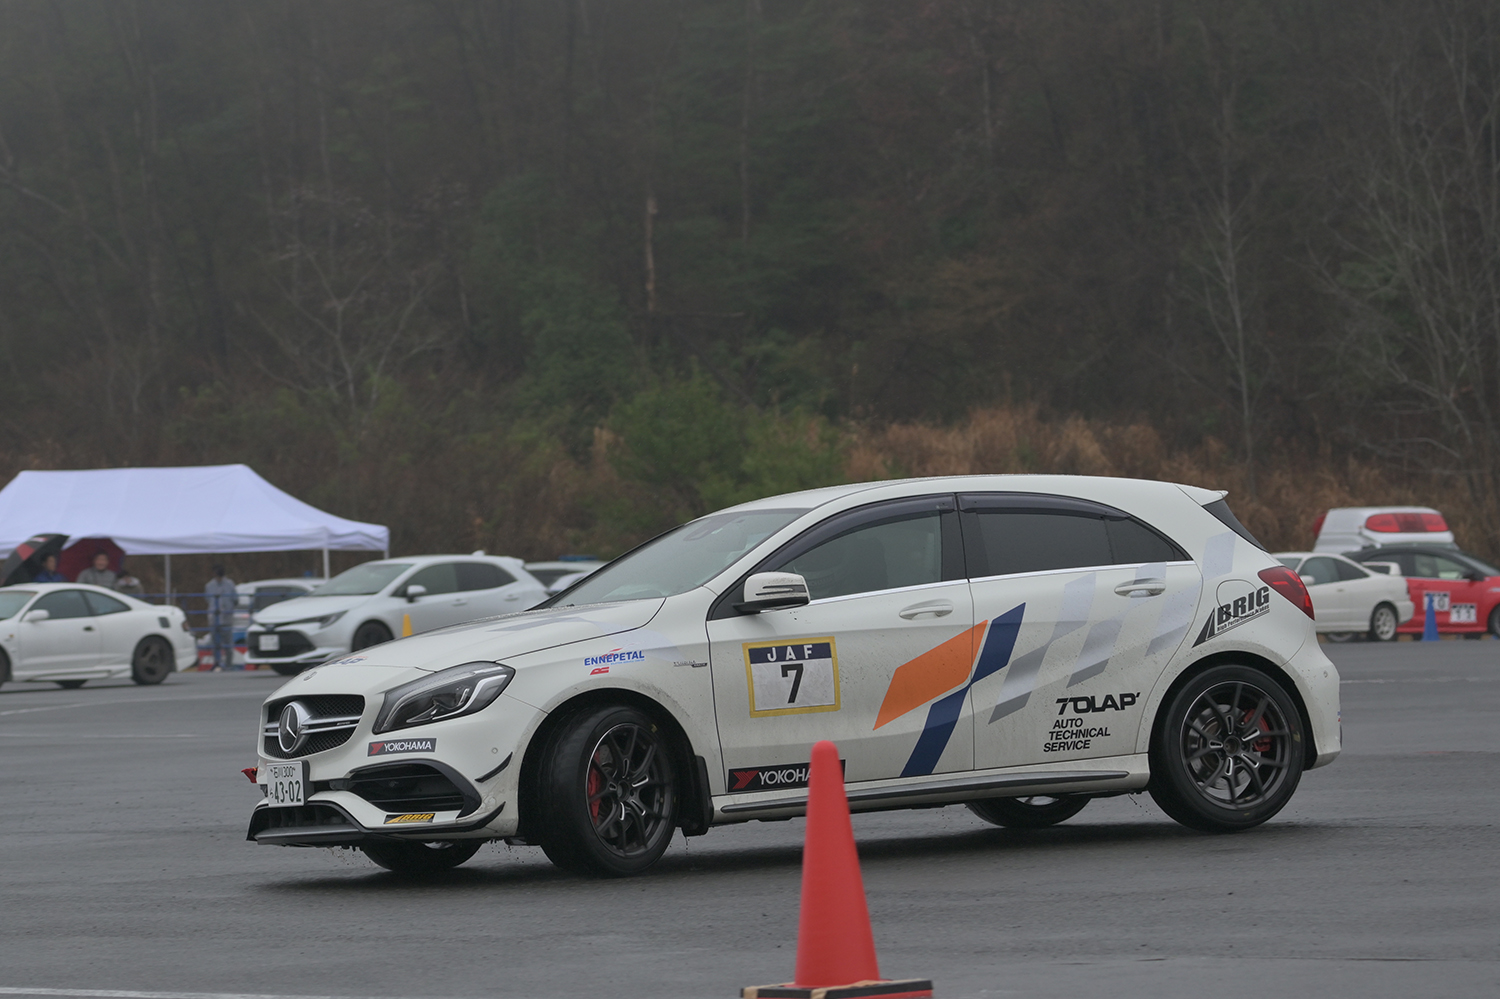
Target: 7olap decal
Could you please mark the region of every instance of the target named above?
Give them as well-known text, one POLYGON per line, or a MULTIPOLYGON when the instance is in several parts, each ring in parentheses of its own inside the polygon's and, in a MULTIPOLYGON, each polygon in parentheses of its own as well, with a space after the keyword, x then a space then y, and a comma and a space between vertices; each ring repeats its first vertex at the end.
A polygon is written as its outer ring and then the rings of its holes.
POLYGON ((1269 613, 1270 609, 1270 586, 1253 587, 1245 581, 1231 580, 1220 584, 1217 591, 1218 605, 1210 615, 1193 644, 1194 647, 1269 613))
POLYGON ((749 712, 752 717, 759 717, 840 710, 840 691, 835 640, 830 636, 789 641, 747 643, 743 645, 749 694, 749 712))

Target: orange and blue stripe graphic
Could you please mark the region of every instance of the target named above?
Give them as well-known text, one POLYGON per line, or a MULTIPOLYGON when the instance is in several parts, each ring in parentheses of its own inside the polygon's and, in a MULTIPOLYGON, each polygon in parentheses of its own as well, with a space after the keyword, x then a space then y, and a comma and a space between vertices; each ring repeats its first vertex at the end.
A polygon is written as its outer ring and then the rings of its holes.
POLYGON ((1004 668, 1010 661, 1025 612, 1024 603, 1001 615, 971 628, 897 668, 878 713, 875 730, 931 701, 926 722, 901 776, 931 775, 954 732, 970 687, 1004 668))

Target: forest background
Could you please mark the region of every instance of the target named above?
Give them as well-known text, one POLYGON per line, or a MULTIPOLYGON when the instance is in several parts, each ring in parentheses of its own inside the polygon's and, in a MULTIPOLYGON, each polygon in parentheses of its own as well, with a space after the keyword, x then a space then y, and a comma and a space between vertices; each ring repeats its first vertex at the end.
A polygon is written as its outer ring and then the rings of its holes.
MULTIPOLYGON (((574 550, 610 556, 676 521, 740 499, 831 482, 947 472, 1073 472, 1150 476, 1228 489, 1237 512, 1273 548, 1309 546, 1313 519, 1331 504, 1417 502, 1442 508, 1468 548, 1500 555, 1500 7, 1480 0, 929 0, 880 4, 837 0, 6 0, 0 25, 0 479, 21 469, 245 462, 293 494, 342 515, 391 525, 395 552, 485 549, 539 559, 574 550)), ((265 555, 241 573, 283 571, 265 555)))

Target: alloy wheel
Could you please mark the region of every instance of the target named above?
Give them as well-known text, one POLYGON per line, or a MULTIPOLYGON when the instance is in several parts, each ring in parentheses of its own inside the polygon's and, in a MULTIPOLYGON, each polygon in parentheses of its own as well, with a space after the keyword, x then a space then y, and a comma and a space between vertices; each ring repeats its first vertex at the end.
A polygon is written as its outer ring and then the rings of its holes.
POLYGON ((663 825, 670 821, 671 807, 670 769, 658 735, 638 724, 626 722, 611 727, 597 741, 589 758, 586 780, 588 812, 597 839, 611 852, 625 858, 646 854, 658 843, 663 825))
POLYGON ((1258 686, 1242 681, 1219 683, 1203 691, 1187 710, 1181 734, 1181 756, 1198 793, 1216 805, 1237 809, 1252 807, 1273 796, 1287 777, 1290 758, 1294 750, 1291 728, 1273 698, 1258 686))

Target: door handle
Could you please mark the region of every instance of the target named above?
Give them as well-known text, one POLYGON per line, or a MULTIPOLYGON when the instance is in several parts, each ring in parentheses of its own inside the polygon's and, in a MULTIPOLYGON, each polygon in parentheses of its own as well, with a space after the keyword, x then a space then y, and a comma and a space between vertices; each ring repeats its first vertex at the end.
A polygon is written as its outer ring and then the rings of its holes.
POLYGON ((1114 593, 1121 596, 1132 597, 1139 595, 1152 596, 1160 595, 1167 588, 1164 580, 1147 579, 1134 581, 1117 585, 1114 589, 1114 593))
POLYGON ((504 600, 509 601, 514 601, 520 598, 520 594, 509 594, 504 596, 504 600))
POLYGON ((906 607, 899 611, 899 616, 906 620, 913 620, 923 617, 944 617, 953 612, 954 606, 951 601, 940 599, 922 602, 906 607))
POLYGON ((454 600, 452 606, 464 606, 468 602, 466 598, 460 598, 454 600))
POLYGON ((90 632, 94 630, 93 626, 84 626, 83 629, 84 631, 88 631, 90 632))

